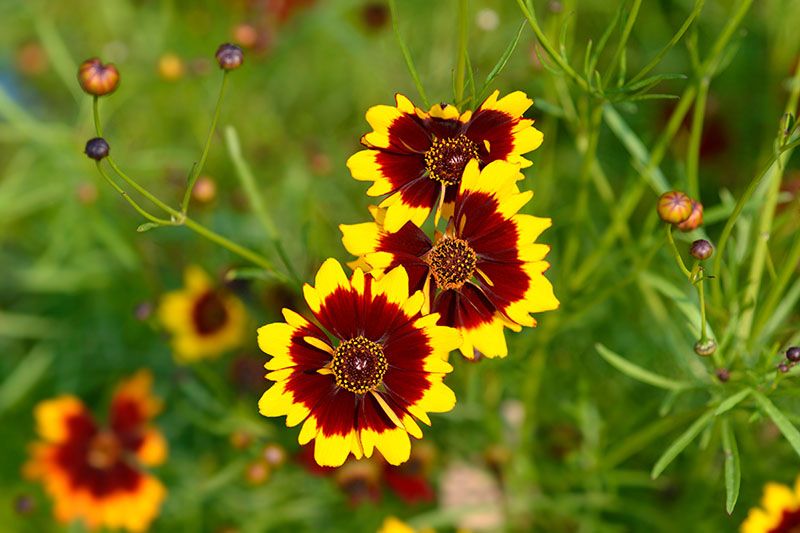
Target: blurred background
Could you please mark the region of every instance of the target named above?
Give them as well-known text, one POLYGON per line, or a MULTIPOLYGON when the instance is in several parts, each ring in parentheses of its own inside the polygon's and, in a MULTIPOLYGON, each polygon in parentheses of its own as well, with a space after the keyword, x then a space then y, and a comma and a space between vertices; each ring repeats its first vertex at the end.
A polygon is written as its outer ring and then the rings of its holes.
MULTIPOLYGON (((100 102, 105 134, 118 164, 167 203, 178 206, 191 164, 199 158, 222 77, 213 55, 220 42, 235 42, 245 50, 245 65, 231 74, 218 128, 189 213, 199 222, 279 262, 239 183, 221 131, 233 125, 288 256, 302 279, 309 280, 326 256, 348 261, 337 225, 367 220, 365 185, 352 179, 344 164, 369 129, 363 115, 372 104, 391 104, 399 91, 421 105, 393 33, 387 4, 378 0, 88 1, 6 0, 0 4, 0 425, 0 528, 4 531, 81 531, 80 526, 58 526, 43 488, 21 476, 29 445, 36 437, 32 411, 37 402, 63 393, 76 394, 103 420, 115 383, 143 367, 151 370, 165 409, 155 421, 170 443, 169 459, 155 472, 169 492, 153 531, 375 531, 387 515, 446 531, 460 527, 478 531, 735 531, 767 480, 792 481, 798 461, 770 424, 757 421, 740 441, 744 481, 735 514, 726 515, 719 446, 694 446, 654 482, 649 468, 688 418, 671 417, 664 393, 623 376, 598 357, 593 344, 600 342, 667 376, 695 372, 694 340, 665 296, 618 283, 628 275, 646 239, 616 245, 581 290, 568 290, 568 274, 558 269, 570 233, 581 232, 578 261, 596 245, 592 231, 609 223, 594 194, 589 199, 590 226, 573 226, 580 161, 576 140, 580 135, 559 104, 560 78, 542 65, 528 26, 502 74, 491 85, 503 94, 522 89, 536 102, 528 113, 546 135, 522 186, 536 191, 528 211, 555 221, 541 239, 552 245, 550 274, 563 308, 539 317, 540 328, 510 335, 507 360, 458 361, 449 382, 460 400, 453 413, 438 415, 412 451, 412 462, 395 472, 376 460, 326 472, 313 468, 282 419, 266 419, 257 414, 257 399, 266 387, 254 329, 278 318, 281 306, 307 309, 294 288, 266 275, 226 282, 246 305, 248 334, 240 347, 193 365, 177 365, 156 311, 160 297, 181 287, 184 268, 197 264, 222 284, 229 269, 253 266, 182 227, 135 232, 143 220, 100 177, 82 149, 93 133, 90 97, 82 93, 75 76, 79 62, 94 55, 119 67, 120 89, 100 102)), ((758 0, 738 28, 709 91, 699 165, 701 192, 707 209, 740 192, 770 152, 798 56, 800 4, 789 0, 758 0)), ((451 101, 457 37, 456 1, 398 1, 399 24, 432 102, 451 101)), ((514 38, 524 18, 514 1, 469 1, 469 53, 476 80, 483 80, 514 38)), ((571 57, 580 65, 589 38, 596 43, 614 16, 620 1, 534 1, 542 25, 555 41, 566 26, 571 57)), ((687 0, 645 1, 631 36, 626 61, 635 72, 670 39, 695 4, 687 0)), ((649 147, 663 129, 676 100, 627 101, 616 107, 632 131, 649 147)), ((601 128, 597 158, 617 196, 639 179, 628 152, 608 127, 601 128)), ((690 36, 704 55, 720 32, 736 1, 707 0, 690 36)), ((670 144, 661 168, 670 183, 682 185, 689 119, 670 144)), ((668 53, 655 73, 691 73, 691 52, 681 43, 668 53)), ((631 218, 635 236, 645 235, 656 194, 648 190, 631 218)), ((671 279, 680 275, 659 250, 651 270, 671 279)), ((680 95, 691 79, 663 81, 654 92, 680 95)), ((800 188, 800 175, 786 172, 787 198, 800 188)), ((690 394, 675 400, 689 411, 703 402, 690 394)))

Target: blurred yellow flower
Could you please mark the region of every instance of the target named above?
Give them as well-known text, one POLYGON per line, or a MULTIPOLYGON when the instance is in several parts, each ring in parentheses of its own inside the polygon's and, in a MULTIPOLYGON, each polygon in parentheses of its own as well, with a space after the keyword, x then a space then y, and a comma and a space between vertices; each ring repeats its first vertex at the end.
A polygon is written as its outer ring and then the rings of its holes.
POLYGON ((172 335, 172 345, 175 358, 179 362, 186 363, 205 358, 214 358, 226 351, 238 347, 242 342, 245 334, 246 314, 242 302, 235 296, 222 288, 215 287, 207 274, 200 267, 190 266, 184 271, 184 289, 167 293, 162 299, 158 312, 159 320, 172 335))
POLYGON ((741 533, 793 533, 800 530, 800 476, 798 476, 793 490, 790 486, 772 482, 766 484, 761 502, 761 506, 750 509, 748 516, 741 527, 741 533))
POLYGON ((167 457, 167 444, 161 433, 149 421, 161 410, 161 402, 151 394, 152 376, 148 371, 140 371, 118 387, 113 397, 107 426, 100 426, 81 400, 74 396, 66 395, 39 403, 34 410, 40 441, 32 444, 30 461, 24 467, 26 477, 41 481, 46 491, 54 500, 54 513, 57 520, 64 523, 80 519, 91 530, 102 528, 121 528, 136 532, 146 530, 155 518, 166 495, 166 490, 159 480, 146 472, 141 467, 161 465, 167 457))

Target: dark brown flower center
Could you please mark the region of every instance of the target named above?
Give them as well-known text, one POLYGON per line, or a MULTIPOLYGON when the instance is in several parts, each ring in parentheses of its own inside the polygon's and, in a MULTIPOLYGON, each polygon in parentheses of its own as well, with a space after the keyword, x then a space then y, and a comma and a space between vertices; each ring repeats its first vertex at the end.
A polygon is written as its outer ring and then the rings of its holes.
POLYGON ((199 296, 195 301, 192 311, 192 318, 196 331, 201 335, 208 335, 216 332, 224 326, 228 318, 228 314, 222 296, 218 293, 214 291, 208 291, 199 296))
POLYGON ((101 431, 94 436, 90 443, 87 458, 89 465, 97 469, 103 470, 111 468, 120 459, 123 449, 119 439, 112 432, 106 431, 101 431))
POLYGON ((359 336, 342 342, 335 350, 331 369, 335 377, 337 385, 351 392, 358 394, 364 394, 377 388, 381 383, 388 366, 386 358, 380 345, 361 336, 359 336))
POLYGON ((426 258, 437 286, 444 290, 461 288, 473 275, 477 262, 477 255, 465 240, 454 238, 444 238, 433 247, 426 258))
POLYGON ((470 160, 478 157, 478 146, 462 134, 455 137, 438 139, 434 138, 431 146, 424 156, 425 162, 429 177, 446 185, 453 185, 460 182, 465 167, 470 160))

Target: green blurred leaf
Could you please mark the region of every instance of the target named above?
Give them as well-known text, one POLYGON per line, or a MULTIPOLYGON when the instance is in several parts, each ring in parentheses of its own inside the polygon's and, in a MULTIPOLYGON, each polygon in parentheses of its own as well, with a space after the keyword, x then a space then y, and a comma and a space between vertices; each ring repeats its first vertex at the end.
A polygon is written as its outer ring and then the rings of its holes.
POLYGON ((728 411, 737 405, 752 393, 752 389, 748 387, 728 397, 722 401, 714 412, 715 416, 718 416, 728 411))
POLYGON ((800 432, 778 408, 765 396, 757 390, 753 390, 752 394, 754 398, 764 411, 773 421, 796 452, 800 456, 800 432))
POLYGON ((722 421, 721 429, 722 437, 722 446, 725 458, 724 467, 726 495, 726 511, 730 515, 733 511, 737 501, 740 489, 741 479, 741 465, 735 435, 727 418, 722 421))
POLYGON ((54 358, 52 351, 38 344, 28 355, 23 358, 5 379, 0 386, 0 415, 13 407, 33 389, 42 378, 50 366, 54 358))
POLYGON ((714 416, 714 412, 709 410, 699 418, 682 434, 670 445, 654 465, 650 475, 652 479, 657 479, 664 470, 700 433, 710 422, 714 416))
POLYGON ((668 390, 680 390, 692 387, 690 383, 676 380, 659 375, 634 364, 626 359, 610 350, 600 343, 596 343, 595 347, 598 352, 605 360, 619 371, 636 380, 653 386, 668 390))

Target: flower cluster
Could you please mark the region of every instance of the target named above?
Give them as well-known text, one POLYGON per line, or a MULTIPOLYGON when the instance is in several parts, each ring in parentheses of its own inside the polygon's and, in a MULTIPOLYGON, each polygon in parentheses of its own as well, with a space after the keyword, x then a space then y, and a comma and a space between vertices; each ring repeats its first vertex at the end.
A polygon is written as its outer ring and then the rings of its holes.
POLYGON ((442 380, 453 367, 446 361, 450 351, 459 348, 466 358, 507 356, 504 328, 516 330, 537 324, 531 314, 556 309, 559 304, 545 275, 549 247, 535 241, 551 223, 549 219, 519 213, 534 193, 519 191, 520 169, 531 164, 522 156, 541 145, 542 135, 523 114, 533 103, 520 91, 499 99, 496 91, 474 111, 459 112, 453 105, 439 104, 424 112, 399 94, 395 106, 376 105, 365 115, 373 130, 361 139, 365 148, 347 162, 354 179, 373 182, 366 194, 385 197, 378 206, 371 206, 372 222, 341 226, 345 248, 358 257, 349 278, 336 260, 328 259, 318 271, 314 286, 304 285, 304 295, 315 321, 284 308, 285 322, 269 324, 259 329, 259 345, 269 356, 267 378, 275 382, 258 402, 262 415, 285 416, 288 427, 302 424, 299 440, 302 445, 314 440, 314 460, 321 466, 340 466, 351 453, 355 458, 370 457, 376 448, 392 466, 409 460, 410 436, 422 437, 419 421, 430 424, 427 413, 452 410, 456 398, 442 380), (433 237, 422 231, 431 218, 433 237))
POLYGON ((54 501, 54 514, 63 523, 81 519, 87 527, 93 530, 101 528, 122 528, 132 531, 145 531, 157 514, 167 492, 160 481, 145 471, 144 467, 161 465, 166 459, 167 447, 164 437, 149 421, 161 410, 161 402, 151 395, 152 376, 147 371, 141 371, 118 386, 111 401, 108 424, 101 427, 81 400, 68 395, 41 402, 34 411, 40 440, 31 447, 31 459, 24 468, 28 478, 40 480, 54 501))

